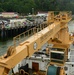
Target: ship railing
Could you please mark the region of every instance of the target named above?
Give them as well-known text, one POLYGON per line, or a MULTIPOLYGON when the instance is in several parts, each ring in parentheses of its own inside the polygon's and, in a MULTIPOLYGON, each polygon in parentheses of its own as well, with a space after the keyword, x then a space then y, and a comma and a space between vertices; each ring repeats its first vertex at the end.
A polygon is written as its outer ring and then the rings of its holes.
POLYGON ((72 11, 49 11, 50 13, 54 13, 54 16, 58 15, 63 13, 72 14, 72 11))
POLYGON ((70 11, 64 11, 59 13, 61 21, 62 22, 69 22, 72 18, 72 12, 70 11))
POLYGON ((41 24, 36 27, 30 29, 18 35, 13 38, 13 44, 14 42, 13 46, 17 46, 18 45, 22 42, 29 38, 31 36, 35 34, 40 31, 46 27, 48 26, 46 25, 48 24, 45 23, 41 24))
POLYGON ((55 21, 56 23, 58 21, 66 23, 70 21, 72 18, 72 12, 70 11, 49 11, 48 13, 48 17, 47 18, 48 24, 55 21))

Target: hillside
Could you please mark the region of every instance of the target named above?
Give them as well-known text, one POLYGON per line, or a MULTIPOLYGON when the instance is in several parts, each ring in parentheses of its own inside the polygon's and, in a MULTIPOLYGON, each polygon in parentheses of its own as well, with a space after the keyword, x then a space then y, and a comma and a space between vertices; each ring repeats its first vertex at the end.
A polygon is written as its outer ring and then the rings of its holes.
POLYGON ((0 12, 5 12, 3 11, 12 12, 17 12, 21 14, 35 13, 37 13, 39 11, 47 11, 52 10, 59 11, 57 10, 62 11, 72 11, 74 14, 74 9, 73 11, 74 7, 74 0, 0 0, 0 12))

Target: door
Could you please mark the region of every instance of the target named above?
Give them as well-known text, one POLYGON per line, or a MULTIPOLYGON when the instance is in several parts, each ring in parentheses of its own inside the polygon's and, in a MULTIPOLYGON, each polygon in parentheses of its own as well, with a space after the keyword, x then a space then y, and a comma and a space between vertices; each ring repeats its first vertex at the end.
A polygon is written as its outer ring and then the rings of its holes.
POLYGON ((37 72, 38 70, 39 72, 39 63, 35 62, 32 62, 32 69, 37 72))

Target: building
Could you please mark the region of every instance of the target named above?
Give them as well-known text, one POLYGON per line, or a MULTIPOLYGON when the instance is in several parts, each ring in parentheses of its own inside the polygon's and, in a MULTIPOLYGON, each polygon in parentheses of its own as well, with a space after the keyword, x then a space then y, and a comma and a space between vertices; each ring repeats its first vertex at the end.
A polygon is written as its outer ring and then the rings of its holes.
POLYGON ((9 18, 18 17, 18 13, 16 12, 1 12, 0 15, 0 17, 7 18, 9 18))
POLYGON ((46 17, 47 15, 47 13, 45 12, 37 12, 39 13, 35 16, 38 16, 43 17, 41 16, 46 17))

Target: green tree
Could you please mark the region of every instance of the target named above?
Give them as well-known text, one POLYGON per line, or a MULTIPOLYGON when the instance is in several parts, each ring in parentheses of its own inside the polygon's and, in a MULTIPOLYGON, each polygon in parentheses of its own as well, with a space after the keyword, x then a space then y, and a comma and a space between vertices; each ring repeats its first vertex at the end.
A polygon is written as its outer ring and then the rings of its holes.
POLYGON ((3 11, 16 12, 22 13, 25 14, 32 13, 32 8, 34 8, 33 12, 34 10, 34 13, 40 11, 49 11, 54 10, 52 11, 56 10, 59 11, 57 10, 62 11, 66 10, 69 11, 67 10, 71 11, 69 10, 73 11, 74 14, 74 8, 73 10, 74 6, 74 0, 0 0, 0 11, 2 12, 3 11))

